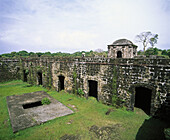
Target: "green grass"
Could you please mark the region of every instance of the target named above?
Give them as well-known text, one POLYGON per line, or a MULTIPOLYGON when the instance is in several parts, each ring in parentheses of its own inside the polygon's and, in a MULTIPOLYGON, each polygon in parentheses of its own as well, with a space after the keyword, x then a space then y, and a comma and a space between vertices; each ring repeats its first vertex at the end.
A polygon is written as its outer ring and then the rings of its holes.
MULTIPOLYGON (((91 126, 95 125, 99 127, 109 126, 113 126, 117 125, 116 132, 117 135, 112 139, 130 140, 134 140, 137 136, 142 137, 150 137, 149 133, 145 134, 142 134, 146 131, 140 128, 145 125, 146 120, 150 121, 150 118, 143 111, 139 109, 135 109, 135 112, 126 111, 126 108, 120 109, 116 109, 108 115, 105 114, 111 106, 107 106, 102 104, 98 102, 93 98, 86 99, 75 96, 76 95, 66 93, 63 91, 59 93, 55 91, 50 91, 42 87, 38 86, 31 86, 28 84, 21 81, 11 81, 13 82, 0 83, 0 140, 11 139, 26 140, 43 139, 47 140, 50 139, 54 139, 58 140, 59 139, 66 134, 69 135, 79 135, 82 140, 98 139, 97 138, 94 133, 90 132, 89 130, 91 126), (24 93, 28 93, 37 91, 41 91, 45 91, 53 97, 71 109, 75 112, 74 114, 54 119, 38 126, 31 127, 13 134, 8 113, 6 101, 6 96, 14 95, 20 95, 24 93), (74 104, 76 110, 69 106, 74 104)), ((146 128, 151 134, 155 131, 151 129, 152 123, 147 123, 146 128)), ((156 123, 159 130, 159 125, 164 127, 164 123, 156 120, 153 122, 156 123)), ((157 137, 157 132, 153 134, 157 137)))

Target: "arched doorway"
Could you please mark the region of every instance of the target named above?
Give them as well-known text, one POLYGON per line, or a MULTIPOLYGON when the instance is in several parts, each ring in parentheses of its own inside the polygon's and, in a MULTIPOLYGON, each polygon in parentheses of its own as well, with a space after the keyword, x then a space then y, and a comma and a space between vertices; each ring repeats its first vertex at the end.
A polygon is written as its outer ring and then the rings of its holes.
POLYGON ((98 90, 97 92, 98 85, 97 87, 98 83, 97 81, 89 80, 88 79, 89 89, 89 96, 96 97, 94 98, 98 99, 98 90))
POLYGON ((58 89, 59 91, 64 90, 64 81, 65 77, 61 75, 57 77, 59 78, 58 85, 58 89))
POLYGON ((117 53, 117 58, 122 58, 122 53, 123 52, 119 51, 117 53))
POLYGON ((135 107, 140 108, 148 115, 150 115, 151 104, 151 100, 152 90, 144 87, 136 87, 135 90, 135 107))
POLYGON ((38 77, 38 85, 42 85, 42 72, 39 72, 37 73, 38 77))

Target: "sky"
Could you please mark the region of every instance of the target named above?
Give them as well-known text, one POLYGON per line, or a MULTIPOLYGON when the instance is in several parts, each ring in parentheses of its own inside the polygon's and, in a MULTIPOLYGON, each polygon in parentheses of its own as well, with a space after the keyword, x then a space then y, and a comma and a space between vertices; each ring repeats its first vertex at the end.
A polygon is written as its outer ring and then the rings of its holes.
POLYGON ((72 53, 78 51, 87 51, 101 49, 107 51, 107 45, 111 44, 118 39, 126 39, 131 40, 134 44, 138 45, 138 50, 142 50, 143 48, 141 43, 135 42, 135 36, 143 32, 151 31, 153 33, 158 34, 158 42, 155 46, 161 49, 170 49, 170 0, 0 0, 0 54, 13 52, 14 51, 19 52, 17 51, 25 50, 29 52, 65 52, 72 53))

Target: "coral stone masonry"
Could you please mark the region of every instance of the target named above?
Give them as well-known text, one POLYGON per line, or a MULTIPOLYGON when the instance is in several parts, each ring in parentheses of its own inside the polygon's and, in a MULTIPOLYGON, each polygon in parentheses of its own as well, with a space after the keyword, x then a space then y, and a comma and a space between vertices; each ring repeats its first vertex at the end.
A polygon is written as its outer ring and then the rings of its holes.
POLYGON ((137 56, 137 46, 135 45, 130 41, 126 39, 120 39, 118 40, 117 40, 110 45, 108 45, 108 57, 115 58, 132 58, 136 56, 137 56))
POLYGON ((170 116, 170 108, 169 110, 170 102, 170 59, 166 59, 158 57, 144 57, 140 58, 136 56, 137 51, 137 47, 132 42, 125 39, 120 39, 122 40, 115 41, 112 45, 108 45, 108 58, 102 57, 85 57, 85 56, 77 58, 69 57, 46 57, 26 58, 14 59, 0 58, 0 78, 1 76, 0 82, 10 79, 20 79, 34 85, 43 85, 44 87, 51 88, 55 89, 57 91, 64 90, 67 92, 77 94, 78 89, 82 89, 85 94, 83 95, 88 99, 89 95, 95 97, 99 101, 103 103, 108 105, 113 104, 114 98, 118 100, 117 104, 126 106, 130 110, 134 110, 134 107, 138 107, 144 110, 148 115, 164 114, 163 116, 170 116))

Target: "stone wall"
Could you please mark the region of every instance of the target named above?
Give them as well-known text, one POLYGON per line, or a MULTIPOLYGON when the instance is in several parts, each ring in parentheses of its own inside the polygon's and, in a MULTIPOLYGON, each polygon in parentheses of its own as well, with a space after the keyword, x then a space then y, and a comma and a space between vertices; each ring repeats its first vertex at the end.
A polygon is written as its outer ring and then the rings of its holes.
POLYGON ((118 89, 117 87, 118 92, 118 96, 124 100, 126 100, 126 105, 130 107, 129 108, 133 109, 135 101, 135 88, 138 87, 145 87, 152 90, 151 101, 151 114, 153 114, 158 110, 156 109, 161 108, 161 104, 165 103, 167 95, 168 94, 170 93, 170 63, 169 59, 130 59, 128 60, 124 59, 120 59, 118 69, 119 67, 118 75, 119 75, 117 80, 118 84, 118 89))
POLYGON ((5 59, 0 59, 0 82, 3 82, 8 81, 21 79, 21 74, 22 76, 20 69, 20 61, 17 59, 10 59, 12 58, 8 59, 7 58, 5 59))
POLYGON ((170 59, 151 59, 147 58, 137 59, 123 59, 101 58, 84 57, 82 58, 57 58, 49 57, 47 58, 44 57, 40 58, 23 58, 19 60, 0 60, 1 64, 0 68, 2 77, 1 81, 21 78, 22 80, 26 80, 31 84, 37 85, 40 84, 39 80, 39 75, 42 74, 42 85, 49 88, 52 88, 58 91, 60 90, 59 87, 60 82, 59 80, 59 76, 64 76, 64 90, 70 93, 77 94, 77 91, 80 87, 84 92, 87 99, 89 95, 89 79, 97 82, 98 101, 102 102, 106 104, 112 104, 112 97, 114 96, 118 97, 120 105, 124 105, 128 107, 128 109, 133 110, 135 101, 135 87, 144 87, 149 89, 152 91, 151 98, 151 109, 150 111, 151 115, 154 115, 158 109, 164 104, 169 105, 169 100, 167 103, 166 97, 169 96, 170 90, 170 59))

